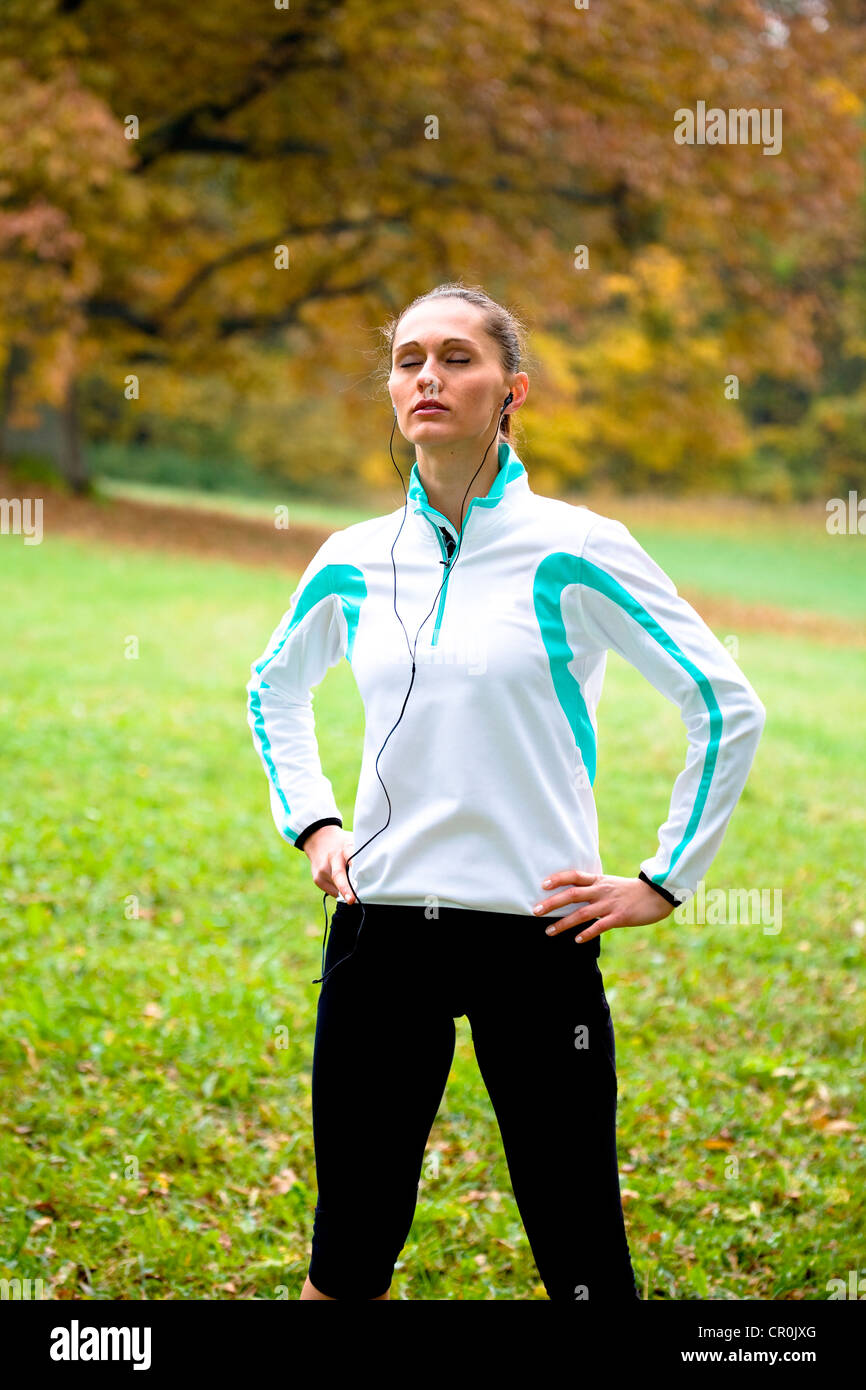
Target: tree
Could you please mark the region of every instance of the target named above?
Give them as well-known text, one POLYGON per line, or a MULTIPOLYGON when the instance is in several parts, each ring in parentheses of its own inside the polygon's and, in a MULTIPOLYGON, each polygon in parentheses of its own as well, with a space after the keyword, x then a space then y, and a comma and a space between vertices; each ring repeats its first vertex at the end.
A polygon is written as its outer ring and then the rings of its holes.
POLYGON ((775 12, 751 0, 719 6, 625 0, 617 8, 553 9, 538 0, 502 7, 478 0, 454 7, 316 0, 286 10, 221 0, 183 11, 169 0, 45 1, 34 24, 32 0, 8 0, 3 47, 28 59, 2 58, 0 272, 11 296, 0 334, 29 351, 24 393, 74 408, 69 383, 97 372, 121 392, 128 373, 181 409, 187 382, 200 374, 273 391, 273 351, 287 354, 295 392, 320 393, 327 381, 357 373, 359 336, 373 333, 382 315, 444 278, 467 277, 523 309, 549 353, 556 339, 566 351, 542 366, 552 395, 525 410, 527 421, 546 425, 541 455, 567 481, 601 466, 624 480, 686 476, 696 444, 712 470, 730 466, 749 443, 744 401, 722 408, 722 377, 733 372, 745 388, 765 372, 813 385, 822 367, 821 332, 837 311, 860 239, 863 39, 853 7, 817 16, 790 4, 775 12), (675 111, 700 103, 784 111, 783 151, 770 157, 753 145, 682 145, 673 140, 675 111), (588 389, 594 403, 574 449, 575 416, 588 389), (617 408, 621 384, 637 378, 628 413, 617 408), (675 287, 674 305, 652 289, 655 274, 675 287), (589 249, 589 271, 574 268, 574 247, 589 249), (686 429, 669 407, 685 407, 686 429))

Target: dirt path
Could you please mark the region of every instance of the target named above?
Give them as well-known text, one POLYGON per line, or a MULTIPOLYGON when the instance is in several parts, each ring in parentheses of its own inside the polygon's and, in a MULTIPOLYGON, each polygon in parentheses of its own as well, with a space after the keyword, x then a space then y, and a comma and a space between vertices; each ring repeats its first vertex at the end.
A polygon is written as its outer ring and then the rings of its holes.
MULTIPOLYGON (((252 566, 277 566, 299 575, 328 534, 327 529, 296 524, 282 531, 265 521, 238 517, 215 511, 192 510, 114 498, 80 498, 34 483, 24 484, 0 466, 0 497, 43 497, 43 535, 55 533, 107 544, 209 557, 252 566)), ((851 620, 703 594, 690 588, 679 590, 714 630, 734 633, 756 630, 802 636, 825 644, 861 648, 866 646, 866 632, 860 624, 851 620)))

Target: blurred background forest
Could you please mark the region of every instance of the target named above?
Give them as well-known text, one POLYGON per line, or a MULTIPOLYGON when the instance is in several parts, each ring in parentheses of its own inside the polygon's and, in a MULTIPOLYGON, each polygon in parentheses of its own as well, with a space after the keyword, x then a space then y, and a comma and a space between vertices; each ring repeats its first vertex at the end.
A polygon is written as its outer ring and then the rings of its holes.
POLYGON ((558 10, 536 0, 496 7, 486 0, 420 10, 397 0, 251 4, 222 0, 184 9, 168 0, 4 0, 0 58, 0 454, 21 470, 58 469, 78 493, 98 474, 204 489, 361 498, 394 485, 379 325, 418 294, 447 278, 479 284, 522 316, 530 329, 530 397, 515 422, 536 491, 564 494, 588 487, 730 494, 784 503, 842 495, 866 481, 866 267, 863 170, 865 10, 856 0, 653 4, 645 0, 558 10), (783 110, 783 148, 675 143, 674 112, 710 106, 783 110))

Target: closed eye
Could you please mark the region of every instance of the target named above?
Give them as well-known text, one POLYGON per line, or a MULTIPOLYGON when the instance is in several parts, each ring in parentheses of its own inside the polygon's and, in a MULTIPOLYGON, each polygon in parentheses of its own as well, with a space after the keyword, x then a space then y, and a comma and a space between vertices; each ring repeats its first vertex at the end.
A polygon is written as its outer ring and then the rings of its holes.
MULTIPOLYGON (((469 363, 471 359, 447 359, 450 363, 462 365, 469 363)), ((400 364, 402 368, 421 365, 419 362, 408 361, 400 364)))

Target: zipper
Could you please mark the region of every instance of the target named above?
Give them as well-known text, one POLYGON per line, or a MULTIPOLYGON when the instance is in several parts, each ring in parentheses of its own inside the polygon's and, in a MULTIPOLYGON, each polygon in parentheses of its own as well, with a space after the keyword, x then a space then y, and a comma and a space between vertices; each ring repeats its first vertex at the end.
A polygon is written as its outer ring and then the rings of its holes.
MULTIPOLYGON (((431 640, 431 646, 437 646, 438 638, 444 611, 450 569, 446 569, 445 579, 441 590, 434 628, 431 640)), ((443 535, 443 531, 430 515, 425 512, 435 532, 443 558, 440 562, 449 567, 450 561, 443 535)))
POLYGON ((422 508, 423 513, 433 527, 443 559, 439 562, 447 567, 444 581, 439 598, 439 602, 430 646, 438 645, 439 634, 444 613, 450 570, 451 557, 457 549, 457 541, 451 523, 438 512, 422 508), (441 521, 436 521, 433 517, 439 517, 441 521), (445 542, 450 540, 450 548, 445 542))
MULTIPOLYGON (((447 566, 445 580, 442 588, 430 646, 437 646, 443 616, 450 574, 451 557, 457 549, 458 539, 452 523, 440 513, 434 509, 421 506, 420 510, 430 522, 438 539, 443 558, 440 562, 447 566), (446 549, 446 536, 451 542, 450 550, 446 549)), ((465 515, 461 534, 465 534, 466 526, 474 504, 477 499, 473 497, 465 515)))

